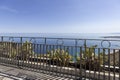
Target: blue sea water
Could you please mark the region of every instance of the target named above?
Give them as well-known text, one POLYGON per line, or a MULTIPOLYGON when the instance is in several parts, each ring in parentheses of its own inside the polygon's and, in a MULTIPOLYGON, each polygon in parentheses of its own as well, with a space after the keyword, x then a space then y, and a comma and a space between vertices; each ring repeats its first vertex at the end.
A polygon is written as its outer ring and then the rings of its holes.
MULTIPOLYGON (((75 45, 76 43, 74 39, 99 39, 110 40, 108 43, 108 41, 104 41, 102 42, 102 40, 86 40, 86 44, 87 46, 98 45, 98 47, 109 47, 109 46, 113 47, 117 46, 116 47, 118 46, 119 48, 120 41, 111 41, 112 40, 114 40, 114 39, 113 38, 108 38, 110 39, 106 38, 102 38, 105 36, 119 36, 120 34, 118 33, 0 33, 0 36, 4 36, 17 37, 44 37, 49 38, 46 40, 46 44, 58 44, 71 45, 75 45), (50 38, 74 38, 73 40, 63 39, 62 40, 60 39, 61 40, 57 39, 49 39, 50 38), (100 44, 102 43, 102 45, 100 44)), ((38 43, 43 43, 44 45, 45 39, 39 38, 35 39, 29 38, 23 38, 23 41, 27 41, 25 40, 38 43)), ((78 40, 77 42, 77 46, 83 46, 85 41, 83 40, 78 40)), ((9 38, 4 38, 4 42, 6 39, 6 41, 10 40, 8 41, 13 41, 13 39, 9 38)), ((20 42, 20 38, 14 38, 14 41, 16 41, 20 42)), ((120 40, 119 38, 117 39, 115 39, 115 40, 116 40, 120 40)))
MULTIPOLYGON (((120 34, 118 33, 114 34, 116 33, 0 33, 0 36, 4 36, 17 37, 44 37, 48 38, 46 40, 46 44, 54 45, 59 44, 57 45, 61 45, 61 44, 65 46, 84 46, 85 42, 84 38, 85 40, 86 38, 86 44, 88 47, 96 45, 100 48, 102 47, 103 48, 120 48, 120 41, 112 41, 110 40, 115 40, 112 38, 102 38, 105 36, 119 36, 120 34), (99 40, 88 40, 90 39, 103 39, 107 41, 99 40), (68 38, 70 39, 61 39, 62 38, 68 38), (80 40, 74 40, 76 39, 82 39, 80 40), (71 40, 70 38, 71 38, 75 38, 71 40), (56 39, 51 39, 54 38, 56 39), (58 37, 59 39, 57 39, 58 37), (108 41, 109 39, 110 41, 108 41)), ((25 41, 30 41, 37 44, 43 44, 45 43, 45 39, 43 38, 39 38, 35 39, 31 38, 24 38, 22 39, 23 43, 25 41)), ((4 41, 11 41, 20 42, 20 38, 12 38, 12 39, 8 37, 4 37, 4 41)), ((39 53, 41 51, 37 51, 37 49, 35 49, 35 52, 39 53)), ((73 52, 75 52, 75 47, 74 49, 73 47, 73 52)), ((45 50, 41 53, 46 53, 45 50)), ((76 50, 77 51, 79 52, 81 50, 77 49, 79 50, 76 50)), ((115 39, 116 40, 120 40, 120 39, 115 39)), ((97 50, 96 52, 98 52, 97 50)), ((72 52, 71 53, 72 55, 72 52)))
POLYGON ((0 33, 0 36, 13 36, 26 37, 46 37, 59 38, 87 38, 85 39, 92 38, 92 39, 101 38, 103 36, 111 36, 111 35, 115 36, 120 34, 106 33, 0 33))
POLYGON ((0 36, 12 36, 25 37, 45 37, 58 38, 83 38, 90 39, 88 38, 92 39, 90 38, 95 39, 97 39, 95 38, 99 39, 103 37, 104 36, 120 36, 120 33, 0 33, 0 36))

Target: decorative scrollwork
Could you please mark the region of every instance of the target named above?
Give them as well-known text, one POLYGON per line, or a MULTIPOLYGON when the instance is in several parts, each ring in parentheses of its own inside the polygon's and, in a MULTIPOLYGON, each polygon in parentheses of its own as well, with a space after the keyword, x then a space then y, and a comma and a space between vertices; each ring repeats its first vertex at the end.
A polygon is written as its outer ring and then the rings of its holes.
POLYGON ((111 46, 111 44, 109 40, 102 40, 101 43, 101 47, 106 48, 112 47, 111 46), (106 47, 103 45, 106 41, 108 44, 108 46, 106 47))
POLYGON ((63 45, 64 43, 63 39, 58 39, 57 41, 57 45, 63 45))
POLYGON ((14 38, 13 37, 9 37, 9 41, 12 42, 14 42, 14 38))
POLYGON ((35 38, 31 38, 29 41, 33 43, 36 43, 36 39, 35 38))
POLYGON ((78 46, 85 46, 86 44, 86 40, 75 40, 75 45, 78 46), (80 41, 81 41, 81 42, 80 43, 80 41))

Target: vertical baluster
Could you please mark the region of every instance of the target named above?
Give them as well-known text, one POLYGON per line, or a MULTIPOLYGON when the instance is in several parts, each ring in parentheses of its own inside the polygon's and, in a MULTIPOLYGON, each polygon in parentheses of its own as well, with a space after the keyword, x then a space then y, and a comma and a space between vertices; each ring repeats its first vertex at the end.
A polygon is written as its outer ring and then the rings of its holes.
MULTIPOLYGON (((75 58, 74 55, 73 51, 73 47, 72 45, 70 51, 71 49, 71 56, 73 57, 72 61, 70 62, 71 66, 71 68, 74 68, 73 63, 75 59, 74 58, 75 58)), ((73 77, 72 74, 72 70, 70 71, 71 79, 73 77)))
POLYGON ((44 71, 42 72, 45 73, 45 52, 44 54, 45 50, 45 46, 46 45, 42 44, 42 48, 43 52, 42 50, 42 55, 43 67, 44 71))
MULTIPOLYGON (((70 71, 70 67, 69 62, 70 64, 70 58, 69 60, 70 56, 70 46, 67 46, 67 50, 68 54, 66 54, 66 56, 68 60, 66 60, 66 67, 68 67, 68 71, 67 71, 69 75, 70 71)), ((77 67, 76 66, 76 68, 77 68, 77 67)), ((77 75, 78 75, 78 74, 77 73, 77 75)))
MULTIPOLYGON (((75 54, 73 55, 77 56, 77 48, 78 42, 79 41, 75 40, 75 54)), ((75 74, 74 72, 75 79, 77 79, 76 75, 77 69, 76 71, 77 65, 76 60, 75 62, 75 74)))
POLYGON ((86 45, 86 39, 85 42, 85 47, 84 45, 85 51, 84 55, 85 57, 85 61, 84 59, 85 63, 84 67, 85 69, 84 71, 85 77, 86 80, 86 62, 87 58, 86 60, 87 56, 86 53, 87 53, 86 49, 88 48, 86 45))
POLYGON ((42 65, 41 62, 42 64, 41 58, 42 60, 41 56, 42 58, 41 53, 42 55, 42 48, 40 43, 39 47, 40 45, 40 57, 39 55, 40 59, 40 63, 39 68, 41 70, 42 65))
POLYGON ((32 50, 33 58, 34 66, 32 67, 36 68, 36 62, 37 58, 36 54, 37 56, 36 49, 36 44, 34 43, 33 42, 34 46, 32 50), (33 52, 34 50, 34 54, 33 52))
MULTIPOLYGON (((62 76, 64 77, 65 75, 64 74, 66 71, 65 72, 66 68, 65 70, 65 65, 63 65, 63 72, 62 70, 63 74, 62 76)), ((64 45, 63 48, 64 52, 66 49, 66 47, 64 45)), ((65 54, 62 55, 65 56, 65 54)))
POLYGON ((103 48, 103 67, 104 71, 103 69, 104 74, 103 79, 105 80, 105 48, 103 48))
POLYGON ((19 47, 20 43, 16 43, 18 44, 17 47, 17 65, 19 68, 19 56, 20 58, 19 53, 20 55, 19 47))
MULTIPOLYGON (((33 70, 32 66, 33 67, 32 63, 33 65, 33 55, 31 54, 32 52, 33 46, 33 42, 32 44, 31 39, 27 45, 26 43, 27 47, 26 45, 26 50, 29 50, 30 46, 31 48, 30 52, 28 52, 29 65, 29 67, 33 70)), ((30 36, 30 38, 31 38, 31 37, 30 36)))
POLYGON ((47 63, 48 63, 48 54, 47 53, 48 49, 48 45, 47 44, 45 48, 46 48, 45 54, 46 58, 45 60, 46 70, 47 75, 49 70, 47 63))
MULTIPOLYGON (((11 54, 10 59, 10 64, 12 64, 12 44, 14 43, 10 42, 10 56, 11 54)), ((4 45, 5 47, 5 44, 4 45)))
MULTIPOLYGON (((20 41, 19 48, 19 53, 20 51, 19 56, 19 66, 22 67, 22 63, 23 57, 22 53, 23 55, 23 50, 22 43, 20 41)), ((11 44, 11 43, 10 42, 10 44, 11 44)), ((26 47, 25 46, 25 48, 26 48, 26 47)))
POLYGON ((39 64, 38 59, 39 61, 38 57, 39 53, 39 46, 38 48, 39 44, 36 44, 36 53, 37 51, 36 55, 36 59, 37 59, 36 63, 36 67, 37 71, 38 69, 39 65, 38 67, 39 64))
POLYGON ((80 80, 82 80, 82 72, 83 74, 82 69, 82 61, 83 63, 82 58, 82 53, 83 55, 82 47, 80 47, 80 80))
POLYGON ((51 60, 51 46, 53 45, 49 45, 49 55, 48 60, 49 58, 48 62, 49 66, 49 74, 51 74, 51 65, 52 67, 51 60))
POLYGON ((110 49, 108 49, 108 67, 109 71, 108 76, 109 74, 108 79, 109 80, 110 80, 110 49))
MULTIPOLYGON (((58 66, 60 62, 58 58, 56 57, 57 59, 56 66, 56 73, 57 71, 56 75, 58 76, 59 74, 58 71, 59 73, 59 68, 57 68, 57 66, 58 66)), ((57 43, 56 48, 58 51, 59 49, 59 45, 57 43)), ((59 52, 55 55, 59 56, 60 53, 59 52)))
MULTIPOLYGON (((18 52, 17 54, 18 50, 17 49, 18 43, 15 42, 15 59, 14 57, 15 66, 17 66, 17 56, 18 52)), ((8 47, 8 42, 7 45, 8 47)))
MULTIPOLYGON (((26 65, 27 63, 26 67, 31 67, 31 66, 30 63, 31 65, 31 60, 30 56, 32 55, 28 54, 27 56, 26 65)), ((29 44, 27 45, 32 47, 31 43, 29 44)), ((27 50, 27 47, 24 48, 27 50)), ((31 52, 31 51, 30 50, 30 52, 31 52)))
POLYGON ((118 66, 119 70, 119 80, 120 80, 120 49, 118 50, 119 62, 119 68, 118 66))
POLYGON ((93 48, 94 60, 93 64, 94 68, 94 80, 96 76, 95 77, 96 72, 96 68, 98 67, 95 66, 99 64, 97 62, 95 57, 96 55, 95 48, 93 48), (96 62, 97 64, 95 64, 96 62))
MULTIPOLYGON (((91 61, 91 57, 92 56, 88 55, 88 61, 89 65, 88 63, 89 68, 88 66, 89 74, 89 79, 91 77, 91 73, 90 75, 91 71, 91 64, 92 66, 91 61)), ((87 53, 90 54, 91 48, 88 48, 89 52, 87 53)))
POLYGON ((98 48, 98 60, 100 65, 99 66, 98 77, 98 79, 100 79, 100 75, 101 69, 101 64, 100 53, 100 48, 98 48))
POLYGON ((55 57, 54 59, 55 55, 54 52, 55 54, 55 45, 53 45, 53 49, 52 58, 52 62, 53 66, 52 71, 53 73, 51 74, 54 74, 55 68, 54 69, 55 65, 55 57))
POLYGON ((3 63, 3 48, 4 44, 3 40, 3 36, 1 36, 1 45, 2 43, 1 50, 1 55, 0 53, 1 61, 0 62, 3 63))
POLYGON ((113 70, 114 78, 113 79, 115 80, 115 65, 116 67, 115 62, 115 56, 116 52, 115 54, 115 49, 113 49, 113 60, 114 72, 113 70))
MULTIPOLYGON (((62 65, 63 62, 60 62, 59 65, 60 67, 59 74, 61 77, 61 71, 62 67, 63 63, 62 65)), ((59 46, 60 50, 60 54, 63 58, 62 49, 62 45, 59 46)), ((64 58, 65 60, 65 57, 64 58)))

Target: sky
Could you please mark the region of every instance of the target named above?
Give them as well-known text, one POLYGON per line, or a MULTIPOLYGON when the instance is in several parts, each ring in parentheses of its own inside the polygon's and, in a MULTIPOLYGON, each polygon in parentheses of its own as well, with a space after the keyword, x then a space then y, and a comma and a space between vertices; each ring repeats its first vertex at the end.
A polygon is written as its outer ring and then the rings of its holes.
POLYGON ((109 33, 120 32, 120 0, 0 0, 0 33, 109 33))

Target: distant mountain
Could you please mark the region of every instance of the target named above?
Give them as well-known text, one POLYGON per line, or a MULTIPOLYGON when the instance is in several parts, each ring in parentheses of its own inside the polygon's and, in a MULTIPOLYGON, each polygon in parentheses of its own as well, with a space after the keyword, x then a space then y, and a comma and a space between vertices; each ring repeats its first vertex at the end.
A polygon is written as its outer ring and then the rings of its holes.
POLYGON ((109 33, 112 34, 120 34, 120 32, 116 32, 118 33, 109 33))
POLYGON ((120 36, 103 36, 105 37, 101 37, 104 38, 120 38, 120 36))

